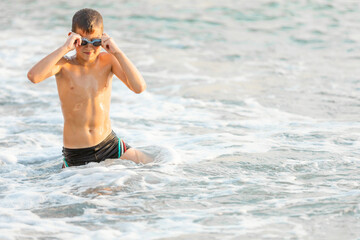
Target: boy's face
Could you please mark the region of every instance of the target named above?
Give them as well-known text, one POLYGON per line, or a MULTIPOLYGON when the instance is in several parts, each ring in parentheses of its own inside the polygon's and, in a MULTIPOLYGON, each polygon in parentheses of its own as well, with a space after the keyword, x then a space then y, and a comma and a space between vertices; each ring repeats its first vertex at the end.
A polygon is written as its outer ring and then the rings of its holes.
MULTIPOLYGON (((99 54, 101 49, 101 46, 97 46, 97 47, 90 43, 89 43, 83 46, 76 47, 77 54, 77 58, 78 57, 82 58, 85 61, 94 61, 99 54)), ((103 32, 102 28, 97 26, 93 28, 93 32, 91 33, 87 33, 81 29, 77 28, 75 32, 85 38, 91 41, 95 39, 101 39, 103 32)))

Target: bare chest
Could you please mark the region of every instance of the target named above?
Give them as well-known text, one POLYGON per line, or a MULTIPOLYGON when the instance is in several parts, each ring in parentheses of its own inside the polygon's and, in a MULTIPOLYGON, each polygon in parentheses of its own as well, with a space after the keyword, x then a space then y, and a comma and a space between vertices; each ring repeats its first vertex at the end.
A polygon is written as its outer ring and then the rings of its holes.
POLYGON ((111 82, 113 74, 111 73, 110 68, 106 66, 102 67, 98 66, 90 69, 85 67, 79 66, 73 66, 64 69, 61 75, 57 76, 57 82, 59 94, 60 98, 93 98, 101 94, 111 91, 111 82))

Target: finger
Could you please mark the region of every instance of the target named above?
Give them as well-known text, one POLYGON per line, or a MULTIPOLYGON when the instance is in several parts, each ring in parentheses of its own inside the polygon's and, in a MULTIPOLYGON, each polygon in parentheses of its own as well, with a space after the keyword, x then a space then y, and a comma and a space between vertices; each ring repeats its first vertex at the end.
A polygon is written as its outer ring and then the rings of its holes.
POLYGON ((109 44, 110 43, 110 39, 112 38, 106 38, 104 41, 104 43, 109 44))
POLYGON ((109 38, 105 40, 103 44, 103 45, 106 49, 110 49, 109 40, 108 42, 109 39, 109 38))
POLYGON ((77 47, 81 46, 81 42, 82 42, 81 38, 78 34, 76 37, 76 47, 77 47))
POLYGON ((107 39, 102 39, 102 43, 101 41, 103 47, 104 46, 105 46, 107 42, 107 39))
POLYGON ((108 38, 102 38, 101 41, 102 39, 102 43, 103 43, 107 42, 108 38))
POLYGON ((102 45, 102 47, 108 50, 110 49, 110 48, 109 44, 104 42, 102 45))
POLYGON ((105 41, 111 38, 105 33, 103 33, 102 37, 103 41, 105 41))

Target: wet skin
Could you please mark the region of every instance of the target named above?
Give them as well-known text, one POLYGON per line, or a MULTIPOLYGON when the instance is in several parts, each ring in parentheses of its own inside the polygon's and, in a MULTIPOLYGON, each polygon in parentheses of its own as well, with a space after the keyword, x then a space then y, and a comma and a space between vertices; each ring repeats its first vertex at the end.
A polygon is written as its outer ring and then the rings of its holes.
MULTIPOLYGON (((76 56, 69 59, 64 58, 61 62, 62 66, 61 71, 56 75, 56 79, 61 106, 64 118, 64 146, 68 148, 81 148, 93 146, 99 143, 109 135, 111 131, 111 124, 109 115, 113 72, 111 71, 112 67, 112 57, 107 53, 100 53, 101 47, 96 47, 91 44, 86 44, 88 45, 75 47, 77 52, 76 56)), ((95 38, 101 38, 102 34, 101 30, 97 28, 93 33, 89 34, 79 30, 76 32, 82 36, 91 40, 95 38)))
MULTIPOLYGON (((111 98, 112 78, 114 74, 131 90, 136 93, 142 93, 146 88, 146 84, 142 76, 133 64, 117 46, 115 42, 106 34, 102 32, 102 26, 95 26, 92 32, 88 33, 80 29, 76 29, 75 33, 69 33, 69 36, 65 44, 41 60, 31 68, 28 74, 28 79, 34 83, 38 83, 53 75, 56 77, 57 87, 64 119, 63 143, 65 148, 83 148, 95 146, 104 140, 110 133, 112 129, 109 115, 111 98), (85 46, 81 46, 81 38, 86 38, 90 40, 101 38, 102 46, 96 47, 89 43, 85 46), (68 52, 76 49, 76 55, 69 58, 65 56, 68 52), (101 47, 108 51, 100 53, 101 47)), ((131 148, 124 153, 121 158, 131 160, 137 163, 147 163, 153 161, 149 156, 133 148, 131 148)))

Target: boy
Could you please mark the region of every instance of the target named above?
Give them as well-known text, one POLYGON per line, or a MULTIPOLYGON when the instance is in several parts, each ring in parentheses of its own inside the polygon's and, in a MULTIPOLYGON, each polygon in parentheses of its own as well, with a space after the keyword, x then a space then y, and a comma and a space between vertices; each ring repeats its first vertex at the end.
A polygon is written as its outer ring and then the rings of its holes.
POLYGON ((145 90, 146 84, 142 76, 132 63, 118 47, 112 38, 103 32, 103 18, 97 11, 90 9, 82 9, 75 13, 72 22, 72 29, 65 44, 38 62, 28 73, 28 79, 34 83, 38 83, 55 74, 64 121, 63 138, 63 152, 64 160, 63 167, 84 165, 90 162, 99 162, 109 158, 118 158, 131 160, 137 163, 146 163, 152 161, 148 156, 126 144, 123 140, 118 138, 112 130, 109 116, 113 73, 131 90, 136 93, 140 93, 145 90), (64 55, 76 48, 76 55, 68 58, 64 55), (102 46, 107 52, 99 52, 102 46))

